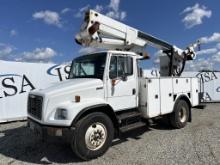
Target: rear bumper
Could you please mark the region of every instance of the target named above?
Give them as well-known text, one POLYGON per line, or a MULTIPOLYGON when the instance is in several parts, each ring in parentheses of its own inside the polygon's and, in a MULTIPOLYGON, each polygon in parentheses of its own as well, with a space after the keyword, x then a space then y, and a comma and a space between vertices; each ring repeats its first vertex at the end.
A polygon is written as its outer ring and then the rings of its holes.
POLYGON ((45 139, 49 136, 60 137, 64 138, 66 141, 70 141, 73 137, 75 128, 71 127, 54 126, 50 125, 44 125, 33 120, 34 119, 28 118, 28 127, 38 136, 43 137, 41 138, 45 139))

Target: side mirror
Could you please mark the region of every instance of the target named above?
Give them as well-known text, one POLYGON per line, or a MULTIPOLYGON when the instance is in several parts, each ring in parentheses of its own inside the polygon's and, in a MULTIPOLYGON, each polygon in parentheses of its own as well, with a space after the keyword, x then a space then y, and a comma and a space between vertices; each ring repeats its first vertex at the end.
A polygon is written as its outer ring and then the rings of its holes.
POLYGON ((143 69, 141 68, 139 68, 139 77, 143 77, 143 69))
POLYGON ((116 79, 117 78, 117 74, 114 73, 116 72, 110 72, 109 74, 109 78, 112 79, 116 79))
POLYGON ((124 75, 121 77, 122 81, 127 81, 127 77, 128 76, 124 75))

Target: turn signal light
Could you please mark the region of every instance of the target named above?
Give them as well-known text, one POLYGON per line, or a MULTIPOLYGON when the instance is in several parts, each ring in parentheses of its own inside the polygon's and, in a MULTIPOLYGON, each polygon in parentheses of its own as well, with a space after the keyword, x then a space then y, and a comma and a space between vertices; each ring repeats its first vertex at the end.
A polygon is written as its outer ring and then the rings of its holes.
POLYGON ((80 102, 80 96, 76 95, 78 96, 75 96, 75 102, 80 102))

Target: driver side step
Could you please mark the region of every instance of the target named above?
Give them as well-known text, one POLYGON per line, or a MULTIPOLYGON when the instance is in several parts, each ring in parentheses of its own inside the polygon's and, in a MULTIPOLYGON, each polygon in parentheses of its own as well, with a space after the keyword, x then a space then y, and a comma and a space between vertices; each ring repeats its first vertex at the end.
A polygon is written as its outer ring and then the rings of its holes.
POLYGON ((123 133, 136 129, 147 125, 145 124, 147 123, 140 121, 138 122, 124 126, 119 128, 120 132, 123 133))
POLYGON ((127 111, 129 112, 125 112, 121 114, 117 115, 117 119, 118 118, 120 122, 126 121, 130 119, 135 119, 139 118, 137 119, 141 118, 141 113, 138 111, 127 111))
POLYGON ((146 125, 147 124, 143 121, 142 114, 136 109, 130 109, 132 110, 122 111, 117 114, 117 118, 120 125, 119 127, 119 131, 122 133, 124 133, 131 130, 141 127, 146 125))

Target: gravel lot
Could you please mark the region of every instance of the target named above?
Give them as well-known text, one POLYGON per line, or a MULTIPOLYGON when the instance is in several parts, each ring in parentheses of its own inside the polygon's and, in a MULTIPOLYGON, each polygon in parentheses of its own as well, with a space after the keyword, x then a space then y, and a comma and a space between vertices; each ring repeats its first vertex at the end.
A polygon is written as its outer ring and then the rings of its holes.
POLYGON ((64 143, 54 138, 52 142, 43 143, 39 138, 34 136, 30 130, 26 126, 26 122, 16 122, 0 125, 0 164, 97 164, 147 164, 165 164, 169 165, 174 164, 220 164, 220 104, 210 104, 204 109, 193 109, 193 122, 188 124, 185 128, 178 130, 172 130, 165 121, 161 120, 145 129, 142 129, 128 133, 125 137, 114 141, 112 146, 105 155, 97 159, 87 162, 83 162, 74 156, 68 144, 64 143))

